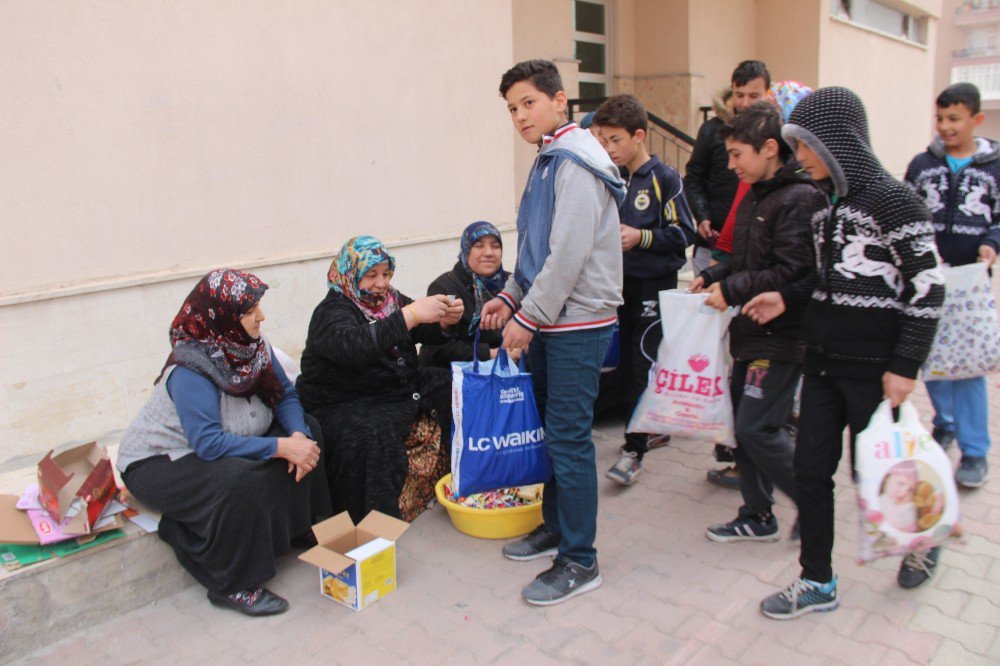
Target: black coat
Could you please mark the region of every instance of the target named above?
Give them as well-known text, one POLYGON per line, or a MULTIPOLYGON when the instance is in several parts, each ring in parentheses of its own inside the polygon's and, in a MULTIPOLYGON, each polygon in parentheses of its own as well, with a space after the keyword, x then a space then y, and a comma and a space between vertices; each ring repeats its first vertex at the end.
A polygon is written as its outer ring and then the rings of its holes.
MULTIPOLYGON (((686 199, 695 216, 695 225, 706 219, 711 220, 713 230, 721 231, 734 199, 738 184, 738 180, 734 173, 728 169, 728 155, 724 141, 718 135, 718 131, 726 122, 721 118, 715 117, 703 123, 699 129, 695 144, 686 167, 683 181, 686 199)), ((699 234, 696 238, 696 244, 705 247, 706 243, 699 234)))
MULTIPOLYGON (((723 297, 730 306, 741 306, 760 293, 779 290, 808 276, 813 271, 815 256, 812 229, 812 216, 828 208, 827 198, 793 160, 778 170, 772 178, 754 184, 737 209, 731 261, 712 266, 701 273, 707 285, 720 281, 723 297)), ((802 363, 805 347, 801 312, 787 312, 762 327, 741 313, 730 324, 730 344, 734 360, 741 361, 767 359, 796 363, 802 363)))
MULTIPOLYGON (((453 337, 444 343, 423 343, 418 357, 422 366, 450 368, 450 362, 473 361, 473 346, 474 334, 469 331, 475 308, 475 300, 471 278, 458 261, 454 268, 435 279, 428 288, 427 295, 441 294, 458 296, 464 302, 464 312, 461 320, 456 324, 453 337)), ((500 330, 481 330, 477 352, 479 360, 488 360, 492 349, 500 348, 501 340, 500 330)))
MULTIPOLYGON (((356 523, 373 509, 399 517, 398 501, 409 466, 404 443, 420 410, 434 418, 442 428, 442 445, 447 450, 450 440, 450 373, 440 368, 418 368, 415 343, 441 343, 447 339, 438 324, 423 324, 408 332, 401 310, 370 324, 357 305, 332 289, 314 310, 302 359, 302 373, 295 384, 304 407, 319 421, 325 438, 327 470, 334 514, 347 509, 356 523)), ((400 308, 413 301, 400 294, 400 308)))

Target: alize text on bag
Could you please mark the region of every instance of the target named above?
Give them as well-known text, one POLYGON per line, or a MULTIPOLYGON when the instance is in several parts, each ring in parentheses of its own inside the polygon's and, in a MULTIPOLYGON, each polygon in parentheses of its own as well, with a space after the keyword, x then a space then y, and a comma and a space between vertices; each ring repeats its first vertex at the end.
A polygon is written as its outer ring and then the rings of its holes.
POLYGON ((926 433, 916 436, 908 432, 905 440, 899 431, 892 432, 893 442, 883 440, 874 444, 874 459, 906 459, 914 457, 919 452, 931 450, 932 436, 926 433))
POLYGON ((497 450, 510 447, 518 447, 523 445, 540 443, 544 442, 544 428, 540 427, 539 428, 522 432, 516 432, 508 433, 498 436, 486 437, 482 437, 476 440, 471 437, 468 438, 468 451, 491 451, 491 446, 497 450))

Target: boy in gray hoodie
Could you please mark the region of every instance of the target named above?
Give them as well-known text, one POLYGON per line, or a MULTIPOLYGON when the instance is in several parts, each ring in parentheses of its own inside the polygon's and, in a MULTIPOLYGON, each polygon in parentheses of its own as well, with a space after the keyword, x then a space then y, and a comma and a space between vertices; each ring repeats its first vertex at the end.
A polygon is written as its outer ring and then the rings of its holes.
POLYGON ((543 522, 533 533, 502 548, 506 558, 526 561, 556 554, 553 565, 522 590, 522 597, 532 605, 553 605, 602 585, 596 558, 597 479, 595 449, 591 436, 593 408, 598 392, 601 368, 622 301, 622 256, 620 248, 618 205, 626 193, 616 167, 591 133, 566 120, 568 101, 556 66, 547 60, 522 61, 503 75, 500 88, 515 128, 524 140, 540 147, 523 193, 517 217, 518 236, 516 269, 499 296, 484 305, 480 322, 484 328, 503 328, 503 348, 529 348, 536 401, 543 420, 554 476, 544 485, 543 522))

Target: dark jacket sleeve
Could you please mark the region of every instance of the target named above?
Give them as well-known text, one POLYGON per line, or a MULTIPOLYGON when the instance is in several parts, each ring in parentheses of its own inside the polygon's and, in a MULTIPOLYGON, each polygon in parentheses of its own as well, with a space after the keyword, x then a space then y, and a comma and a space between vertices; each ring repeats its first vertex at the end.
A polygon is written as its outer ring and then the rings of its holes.
POLYGON ((825 205, 825 197, 817 190, 813 189, 809 195, 798 197, 779 209, 773 224, 770 253, 774 261, 768 268, 744 270, 730 275, 721 281, 721 287, 724 298, 729 305, 741 305, 760 293, 778 290, 807 276, 815 265, 811 220, 813 213, 825 205))
POLYGON ((662 174, 654 173, 653 177, 659 180, 663 199, 660 210, 662 224, 652 230, 652 242, 648 250, 656 254, 676 256, 684 254, 687 248, 695 241, 696 225, 684 193, 683 183, 679 175, 674 171, 665 169, 662 174))
MULTIPOLYGON (((440 276, 432 282, 427 291, 427 295, 443 294, 448 295, 457 295, 462 298, 465 308, 462 319, 456 324, 456 329, 453 336, 443 343, 426 343, 422 346, 421 353, 422 358, 429 359, 432 365, 440 367, 448 367, 451 362, 459 362, 473 360, 473 344, 467 333, 468 328, 472 320, 472 314, 471 309, 475 307, 474 302, 470 302, 465 289, 459 289, 451 271, 440 276)), ((490 345, 480 342, 477 349, 479 360, 486 360, 490 358, 490 345)))
POLYGON ((685 170, 684 185, 687 200, 694 214, 696 224, 701 221, 711 219, 711 211, 708 200, 708 186, 712 165, 712 153, 718 122, 711 118, 700 126, 695 144, 685 170))
MULTIPOLYGON (((374 363, 393 347, 412 343, 401 309, 382 319, 367 323, 356 314, 357 308, 346 299, 342 299, 330 306, 317 310, 311 323, 308 343, 314 346, 315 352, 343 366, 365 368, 374 363)), ((410 303, 408 298, 401 306, 410 303)))

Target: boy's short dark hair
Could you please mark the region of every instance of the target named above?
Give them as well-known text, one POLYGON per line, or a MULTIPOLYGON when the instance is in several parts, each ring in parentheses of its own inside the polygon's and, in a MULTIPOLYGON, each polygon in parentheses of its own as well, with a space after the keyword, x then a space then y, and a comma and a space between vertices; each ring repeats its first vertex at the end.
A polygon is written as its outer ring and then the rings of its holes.
POLYGON ((645 107, 638 98, 630 94, 619 94, 610 97, 601 104, 595 113, 593 123, 599 126, 618 127, 626 129, 633 136, 638 130, 648 131, 648 117, 645 107))
POLYGON ((502 77, 499 89, 501 98, 505 98, 508 90, 514 85, 522 81, 528 81, 536 88, 551 98, 564 89, 561 77, 554 63, 548 60, 537 59, 520 62, 505 72, 502 77))
POLYGON ((764 62, 757 60, 746 60, 739 63, 732 73, 731 82, 733 86, 742 86, 757 78, 763 78, 765 82, 765 87, 769 88, 771 84, 771 76, 764 62))
POLYGON ((729 139, 750 145, 759 152, 767 140, 773 139, 777 142, 779 150, 779 158, 784 162, 790 157, 792 150, 784 141, 781 134, 782 120, 781 113, 774 104, 768 101, 759 101, 744 111, 734 116, 732 120, 718 130, 718 136, 723 140, 729 139))
POLYGON ((942 109, 957 104, 963 104, 968 108, 972 115, 978 114, 981 109, 981 101, 979 89, 974 84, 966 82, 961 82, 950 85, 937 97, 936 102, 937 107, 942 109))

